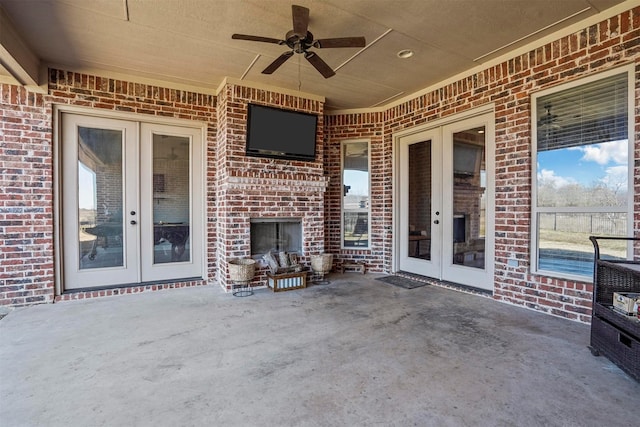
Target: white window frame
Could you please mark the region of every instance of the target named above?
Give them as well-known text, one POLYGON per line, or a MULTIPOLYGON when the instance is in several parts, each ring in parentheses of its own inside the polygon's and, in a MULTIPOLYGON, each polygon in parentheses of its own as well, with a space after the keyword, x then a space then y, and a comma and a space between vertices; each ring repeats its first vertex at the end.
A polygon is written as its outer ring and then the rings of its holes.
MULTIPOLYGON (((579 281, 592 281, 593 277, 542 269, 538 269, 538 213, 627 213, 627 230, 633 231, 634 184, 633 175, 634 171, 635 125, 634 107, 635 103, 635 77, 633 64, 589 76, 532 94, 531 99, 531 127, 532 149, 532 188, 531 211, 530 271, 534 274, 538 274, 546 276, 579 281), (627 74, 628 105, 627 109, 628 121, 628 185, 627 204, 626 208, 594 207, 537 207, 537 152, 538 148, 537 133, 537 102, 538 98, 557 92, 562 91, 623 73, 627 74)), ((627 250, 627 256, 631 257, 633 253, 630 241, 627 250)))
POLYGON ((340 233, 340 243, 341 249, 348 250, 369 250, 371 247, 371 142, 367 139, 354 139, 341 141, 340 146, 340 189, 343 191, 345 183, 344 180, 344 146, 349 144, 358 143, 366 143, 368 156, 367 157, 368 179, 368 198, 369 202, 367 207, 354 210, 353 209, 345 210, 344 203, 344 193, 341 192, 340 233), (368 237, 366 246, 345 246, 344 241, 345 229, 344 224, 345 212, 367 212, 368 237))

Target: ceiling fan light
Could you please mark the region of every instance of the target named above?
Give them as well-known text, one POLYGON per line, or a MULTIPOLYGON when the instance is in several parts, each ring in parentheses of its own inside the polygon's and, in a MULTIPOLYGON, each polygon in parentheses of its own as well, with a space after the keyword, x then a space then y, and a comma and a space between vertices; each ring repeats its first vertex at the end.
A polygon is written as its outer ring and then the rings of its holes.
POLYGON ((406 59, 411 57, 414 55, 414 51, 413 51, 409 49, 403 49, 405 50, 400 50, 397 54, 398 57, 402 59, 406 59))

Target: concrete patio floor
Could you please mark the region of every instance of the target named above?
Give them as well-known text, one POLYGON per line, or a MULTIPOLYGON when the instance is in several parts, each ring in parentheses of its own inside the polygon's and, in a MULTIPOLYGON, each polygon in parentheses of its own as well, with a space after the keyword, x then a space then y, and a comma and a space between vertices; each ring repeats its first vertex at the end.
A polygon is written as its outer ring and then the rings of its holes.
POLYGON ((429 285, 408 291, 373 279, 378 275, 350 273, 330 276, 332 283, 277 294, 265 289, 243 299, 225 293, 216 285, 36 306, 15 310, 0 321, 0 426, 543 426, 614 426, 637 425, 640 414, 640 385, 602 357, 593 357, 587 348, 590 327, 477 296, 429 285))

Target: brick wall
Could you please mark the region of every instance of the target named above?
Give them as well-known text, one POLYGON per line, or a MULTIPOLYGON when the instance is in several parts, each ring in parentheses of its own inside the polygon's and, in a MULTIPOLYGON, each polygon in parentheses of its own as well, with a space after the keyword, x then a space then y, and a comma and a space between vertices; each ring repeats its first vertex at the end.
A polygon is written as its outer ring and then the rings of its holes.
POLYGON ((20 87, 0 84, 0 305, 26 305, 53 301, 54 293, 53 230, 53 182, 51 128, 51 107, 43 95, 31 93, 20 87))
MULTIPOLYGON (((491 103, 495 103, 496 187, 496 220, 495 299, 524 306, 551 314, 585 322, 590 321, 592 284, 529 274, 530 213, 531 209, 531 160, 530 95, 534 92, 618 66, 631 63, 636 64, 636 112, 640 106, 640 8, 635 8, 479 72, 426 93, 379 113, 334 115, 326 117, 329 154, 334 152, 342 140, 354 137, 370 137, 377 166, 372 170, 379 170, 383 176, 372 188, 372 208, 379 213, 373 237, 375 250, 365 255, 381 270, 391 271, 391 200, 392 140, 393 133, 491 103), (520 266, 514 270, 507 267, 507 258, 512 251, 516 253, 520 266), (372 119, 373 114, 383 115, 372 119)), ((637 237, 640 229, 640 120, 636 114, 634 174, 635 178, 634 231, 637 237)), ((329 191, 330 221, 335 225, 339 219, 335 212, 339 199, 333 186, 329 191)), ((331 233, 331 242, 335 246, 338 239, 331 233)), ((331 156, 328 164, 335 164, 337 157, 331 156)))
MULTIPOLYGON (((214 177, 216 168, 211 149, 215 144, 216 118, 216 96, 56 70, 49 72, 49 88, 47 94, 32 93, 19 86, 0 84, 0 184, 0 305, 18 306, 39 303, 53 302, 55 297, 54 274, 53 152, 52 135, 53 104, 81 106, 104 110, 137 113, 146 116, 178 118, 207 123, 207 174, 214 177)), ((206 283, 202 281, 190 281, 167 284, 147 285, 124 289, 113 289, 63 295, 60 299, 67 299, 138 292, 173 287, 191 286, 206 283)), ((215 264, 216 254, 216 231, 212 224, 216 214, 208 209, 207 233, 209 238, 208 261, 215 264)), ((207 180, 207 199, 210 206, 215 206, 215 181, 207 180)))
MULTIPOLYGON (((228 84, 219 95, 218 119, 221 124, 218 134, 217 151, 218 214, 217 227, 219 257, 217 266, 218 280, 227 291, 233 286, 228 274, 227 262, 232 259, 250 257, 250 218, 301 218, 303 234, 301 261, 308 264, 310 255, 321 253, 325 250, 324 204, 326 184, 323 162, 323 103, 315 100, 232 84, 228 84), (261 158, 245 156, 247 113, 247 103, 280 107, 319 115, 316 139, 316 162, 261 158)), ((265 284, 266 268, 258 268, 253 284, 265 284)))
MULTIPOLYGON (((366 259, 370 271, 391 271, 393 211, 393 133, 494 102, 496 121, 496 227, 495 298, 572 319, 589 321, 591 285, 529 274, 529 260, 531 177, 530 94, 537 91, 623 64, 637 64, 636 109, 640 106, 640 8, 636 8, 533 50, 382 111, 325 116, 320 101, 229 84, 215 96, 55 70, 50 72, 49 92, 43 96, 12 85, 0 84, 0 170, 0 305, 21 305, 54 301, 52 104, 72 105, 151 116, 181 118, 207 123, 206 147, 207 279, 217 279, 228 290, 226 260, 249 255, 249 218, 256 216, 302 216, 305 239, 303 246, 306 255, 327 251, 342 259, 366 259), (318 137, 317 162, 296 162, 244 157, 247 102, 284 107, 320 115, 318 137), (340 161, 340 140, 367 139, 371 141, 371 248, 341 250, 340 221, 341 180, 340 161), (507 257, 514 251, 521 263, 517 269, 507 269, 507 257)), ((636 117, 634 231, 640 227, 640 120, 636 117)), ((134 292, 155 288, 195 285, 201 282, 143 286, 125 290, 112 290, 66 295, 62 298, 134 292)))
POLYGON ((325 206, 327 213, 327 238, 325 244, 328 252, 333 253, 338 260, 366 260, 368 271, 379 272, 389 270, 390 264, 384 265, 389 262, 391 254, 390 240, 392 207, 391 190, 392 181, 391 168, 391 144, 383 139, 383 113, 364 113, 345 115, 330 115, 325 117, 325 134, 326 146, 324 158, 326 173, 329 178, 329 184, 325 206), (341 233, 341 200, 343 196, 340 167, 341 163, 340 142, 347 140, 370 140, 370 194, 371 224, 370 245, 368 249, 351 248, 341 249, 342 238, 341 233))

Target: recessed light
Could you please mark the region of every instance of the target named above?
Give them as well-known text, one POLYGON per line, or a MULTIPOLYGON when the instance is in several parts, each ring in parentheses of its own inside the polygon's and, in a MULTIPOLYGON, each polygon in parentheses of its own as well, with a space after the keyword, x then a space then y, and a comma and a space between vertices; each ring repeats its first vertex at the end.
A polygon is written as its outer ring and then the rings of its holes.
POLYGON ((414 52, 412 50, 406 49, 398 52, 397 55, 400 58, 404 59, 412 57, 414 54, 414 52))
POLYGON ((478 130, 479 135, 480 134, 484 134, 486 132, 483 130, 478 130))

